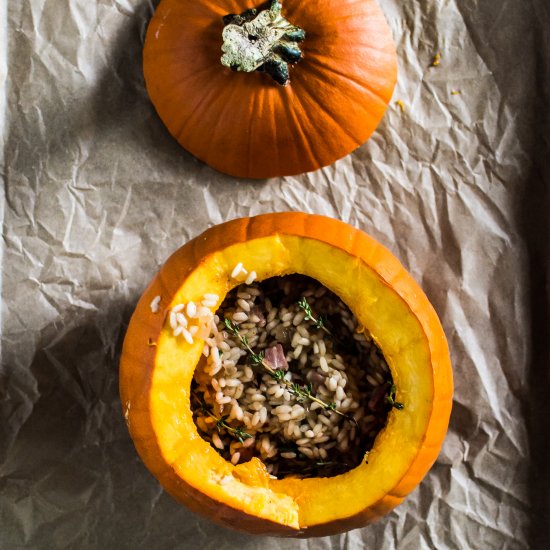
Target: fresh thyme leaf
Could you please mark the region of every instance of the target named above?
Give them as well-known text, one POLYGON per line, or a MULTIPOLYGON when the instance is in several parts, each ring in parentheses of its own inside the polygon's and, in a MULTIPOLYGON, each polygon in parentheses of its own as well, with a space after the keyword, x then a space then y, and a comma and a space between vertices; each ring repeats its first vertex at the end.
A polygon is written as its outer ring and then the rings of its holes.
POLYGON ((226 422, 226 420, 228 417, 228 415, 225 415, 218 419, 216 423, 216 428, 220 431, 228 426, 226 422))
POLYGON ((301 403, 305 400, 306 396, 304 390, 300 385, 296 383, 292 383, 292 384, 289 389, 290 389, 292 393, 296 396, 297 401, 301 403))
POLYGON ((386 402, 392 407, 397 409, 398 410, 403 410, 404 408, 404 404, 399 402, 395 401, 396 393, 396 388, 395 384, 391 384, 389 388, 388 393, 385 398, 386 402))
POLYGON ((312 320, 312 313, 311 308, 306 298, 302 297, 297 303, 300 308, 305 312, 305 320, 312 320))
POLYGON ((239 331, 238 327, 232 320, 227 317, 224 317, 224 324, 228 331, 234 335, 239 337, 239 331))
POLYGON ((272 376, 275 380, 279 382, 283 381, 285 374, 285 373, 283 370, 279 369, 276 370, 275 369, 272 375, 272 376))
POLYGON ((234 436, 240 441, 238 442, 244 443, 245 440, 252 437, 250 433, 249 435, 246 431, 244 431, 242 427, 238 426, 240 427, 235 428, 234 431, 234 436))
POLYGON ((226 430, 231 435, 243 443, 245 439, 252 437, 252 435, 248 433, 240 426, 235 428, 229 425, 227 422, 229 415, 225 415, 218 417, 210 410, 208 409, 204 399, 200 397, 192 390, 191 394, 200 405, 201 412, 215 420, 215 426, 220 434, 222 430, 226 430))
POLYGON ((303 297, 296 303, 306 314, 304 318, 306 320, 312 321, 315 328, 323 330, 327 334, 333 338, 335 342, 338 342, 330 330, 325 326, 326 321, 325 317, 321 315, 317 318, 314 316, 310 305, 305 297, 303 297))
POLYGON ((261 365, 264 359, 264 352, 261 352, 257 353, 251 353, 250 356, 250 360, 252 364, 252 365, 256 367, 261 365))

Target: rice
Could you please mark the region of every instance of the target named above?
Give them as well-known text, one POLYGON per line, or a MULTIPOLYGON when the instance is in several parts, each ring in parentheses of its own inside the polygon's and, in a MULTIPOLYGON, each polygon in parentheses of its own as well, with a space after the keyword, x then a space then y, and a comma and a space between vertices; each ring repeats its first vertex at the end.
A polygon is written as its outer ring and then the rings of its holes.
MULTIPOLYGON (((256 456, 264 462, 270 475, 280 478, 290 475, 302 477, 339 475, 357 466, 372 447, 377 434, 384 427, 390 406, 385 396, 392 384, 391 374, 382 354, 368 334, 338 297, 313 279, 297 275, 273 278, 258 284, 255 271, 250 272, 239 262, 231 272, 231 277, 243 282, 227 295, 215 315, 208 308, 219 304, 219 296, 209 293, 185 306, 186 321, 195 327, 197 311, 201 314, 198 320, 207 317, 210 331, 204 342, 203 358, 196 370, 192 386, 194 418, 200 434, 227 460, 235 464, 245 462, 256 456), (265 353, 269 348, 273 358, 275 346, 280 345, 279 368, 285 370, 284 379, 275 379, 261 365, 254 367, 250 364, 250 352, 244 350, 241 338, 245 338, 254 353, 265 353), (297 303, 302 297, 306 298, 314 317, 324 316, 325 326, 321 329, 297 303), (321 403, 296 393, 295 387, 309 390, 321 403), (235 324, 239 334, 230 333, 224 323, 225 317, 235 324)), ((173 307, 168 318, 187 342, 192 343, 194 337, 189 327, 184 327, 179 316, 172 317, 173 307)))
POLYGON ((161 300, 161 296, 159 295, 158 295, 154 297, 150 304, 150 306, 152 313, 157 313, 159 310, 159 305, 161 300))
POLYGON ((194 302, 190 301, 187 305, 186 308, 186 313, 188 318, 193 318, 195 317, 197 312, 197 308, 194 302))

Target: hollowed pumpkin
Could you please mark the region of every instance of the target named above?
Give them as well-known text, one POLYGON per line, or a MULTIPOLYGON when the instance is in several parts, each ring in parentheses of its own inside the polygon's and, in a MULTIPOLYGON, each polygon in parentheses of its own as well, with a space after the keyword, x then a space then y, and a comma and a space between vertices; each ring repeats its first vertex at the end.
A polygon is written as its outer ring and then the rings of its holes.
MULTIPOLYGON (((264 72, 244 73, 247 63, 232 63, 225 44, 223 52, 224 16, 263 6, 262 0, 162 0, 149 24, 144 47, 144 76, 149 95, 160 117, 170 132, 185 149, 217 170, 239 177, 264 178, 303 173, 328 165, 354 150, 367 140, 379 123, 391 98, 396 81, 397 57, 390 30, 376 0, 282 0, 282 14, 293 26, 286 35, 289 39, 275 44, 264 72), (267 73, 274 57, 280 60, 282 56, 290 60, 289 81, 283 86, 276 83, 267 73), (222 53, 224 63, 237 68, 236 72, 221 64, 222 53), (305 37, 297 31, 292 28, 303 29, 305 37)), ((258 64, 249 60, 250 69, 258 64)), ((232 25, 238 36, 239 27, 232 25)))
POLYGON ((361 527, 393 509, 421 480, 435 460, 447 428, 452 398, 452 375, 446 339, 436 314, 423 292, 391 253, 364 233, 337 220, 299 213, 280 213, 235 220, 211 228, 173 253, 140 299, 130 323, 123 348, 120 371, 120 396, 130 432, 142 460, 170 494, 193 510, 223 525, 248 532, 292 536, 321 536, 361 527), (397 389, 397 400, 405 404, 404 410, 392 410, 368 457, 356 468, 338 477, 270 480, 262 462, 256 458, 237 467, 226 461, 197 433, 190 406, 190 384, 203 347, 200 340, 191 345, 174 336, 166 321, 166 313, 173 305, 194 300, 206 293, 217 293, 221 300, 236 283, 230 273, 238 261, 257 273, 260 280, 296 272, 312 277, 340 296, 377 342, 388 363, 397 389), (153 314, 150 303, 160 295, 160 311, 153 314))

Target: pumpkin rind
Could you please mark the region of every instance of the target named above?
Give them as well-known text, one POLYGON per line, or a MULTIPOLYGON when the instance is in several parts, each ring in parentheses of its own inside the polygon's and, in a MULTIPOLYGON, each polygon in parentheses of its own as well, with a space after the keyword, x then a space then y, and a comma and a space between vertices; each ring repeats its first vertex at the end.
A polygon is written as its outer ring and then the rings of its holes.
POLYGON ((162 0, 149 24, 144 49, 144 74, 148 92, 159 115, 170 132, 185 149, 217 170, 237 177, 264 178, 303 173, 331 164, 363 144, 377 127, 388 105, 396 82, 397 58, 390 30, 375 0, 354 1, 350 0, 284 0, 283 7, 284 16, 306 32, 306 40, 300 44, 304 57, 292 71, 288 86, 277 86, 266 74, 233 72, 220 64, 223 25, 222 17, 229 13, 238 13, 255 6, 244 0, 162 0))
POLYGON ((120 376, 121 397, 130 430, 138 451, 149 468, 172 495, 195 511, 227 526, 251 532, 295 536, 322 536, 365 525, 391 510, 417 485, 435 460, 447 427, 452 399, 452 375, 446 341, 437 316, 423 293, 397 260, 385 248, 363 233, 339 221, 300 213, 282 213, 235 220, 212 228, 178 250, 165 264, 142 297, 132 318, 124 344, 120 376), (398 389, 398 399, 406 403, 404 411, 391 411, 387 428, 380 433, 366 463, 337 478, 301 480, 267 480, 258 460, 236 468, 221 459, 197 433, 190 414, 188 394, 194 366, 202 347, 200 342, 184 349, 164 327, 165 315, 151 313, 150 304, 155 296, 161 295, 163 309, 184 299, 186 291, 217 284, 222 296, 233 283, 227 273, 237 261, 257 262, 260 278, 293 270, 307 274, 314 272, 322 283, 344 296, 350 289, 338 288, 339 271, 343 263, 354 273, 350 285, 361 283, 345 301, 378 341, 387 358, 398 389), (229 477, 231 492, 219 487, 219 480, 210 483, 208 476, 217 471, 229 477), (366 495, 367 506, 361 507, 361 498, 344 498, 355 492, 366 495), (357 488, 379 470, 383 472, 365 487, 357 488), (368 295, 369 285, 379 290, 379 296, 368 295), (184 439, 180 430, 181 423, 186 424, 184 439), (206 480, 202 486, 196 486, 202 475, 206 480), (419 397, 409 389, 418 387, 419 397), (174 388, 176 379, 181 381, 181 387, 174 388))

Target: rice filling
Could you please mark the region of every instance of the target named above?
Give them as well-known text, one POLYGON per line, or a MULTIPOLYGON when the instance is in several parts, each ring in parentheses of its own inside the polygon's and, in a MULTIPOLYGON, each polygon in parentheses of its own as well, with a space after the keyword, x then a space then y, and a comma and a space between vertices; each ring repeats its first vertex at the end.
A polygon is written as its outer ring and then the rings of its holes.
POLYGON ((380 350, 346 305, 332 292, 315 280, 300 274, 247 283, 250 277, 229 293, 210 321, 210 331, 206 336, 203 357, 195 372, 192 387, 192 410, 199 433, 227 460, 235 464, 245 462, 256 456, 263 461, 272 477, 327 477, 341 474, 359 465, 373 445, 375 437, 385 424, 389 410, 403 407, 394 401, 395 391, 389 367, 380 350))

